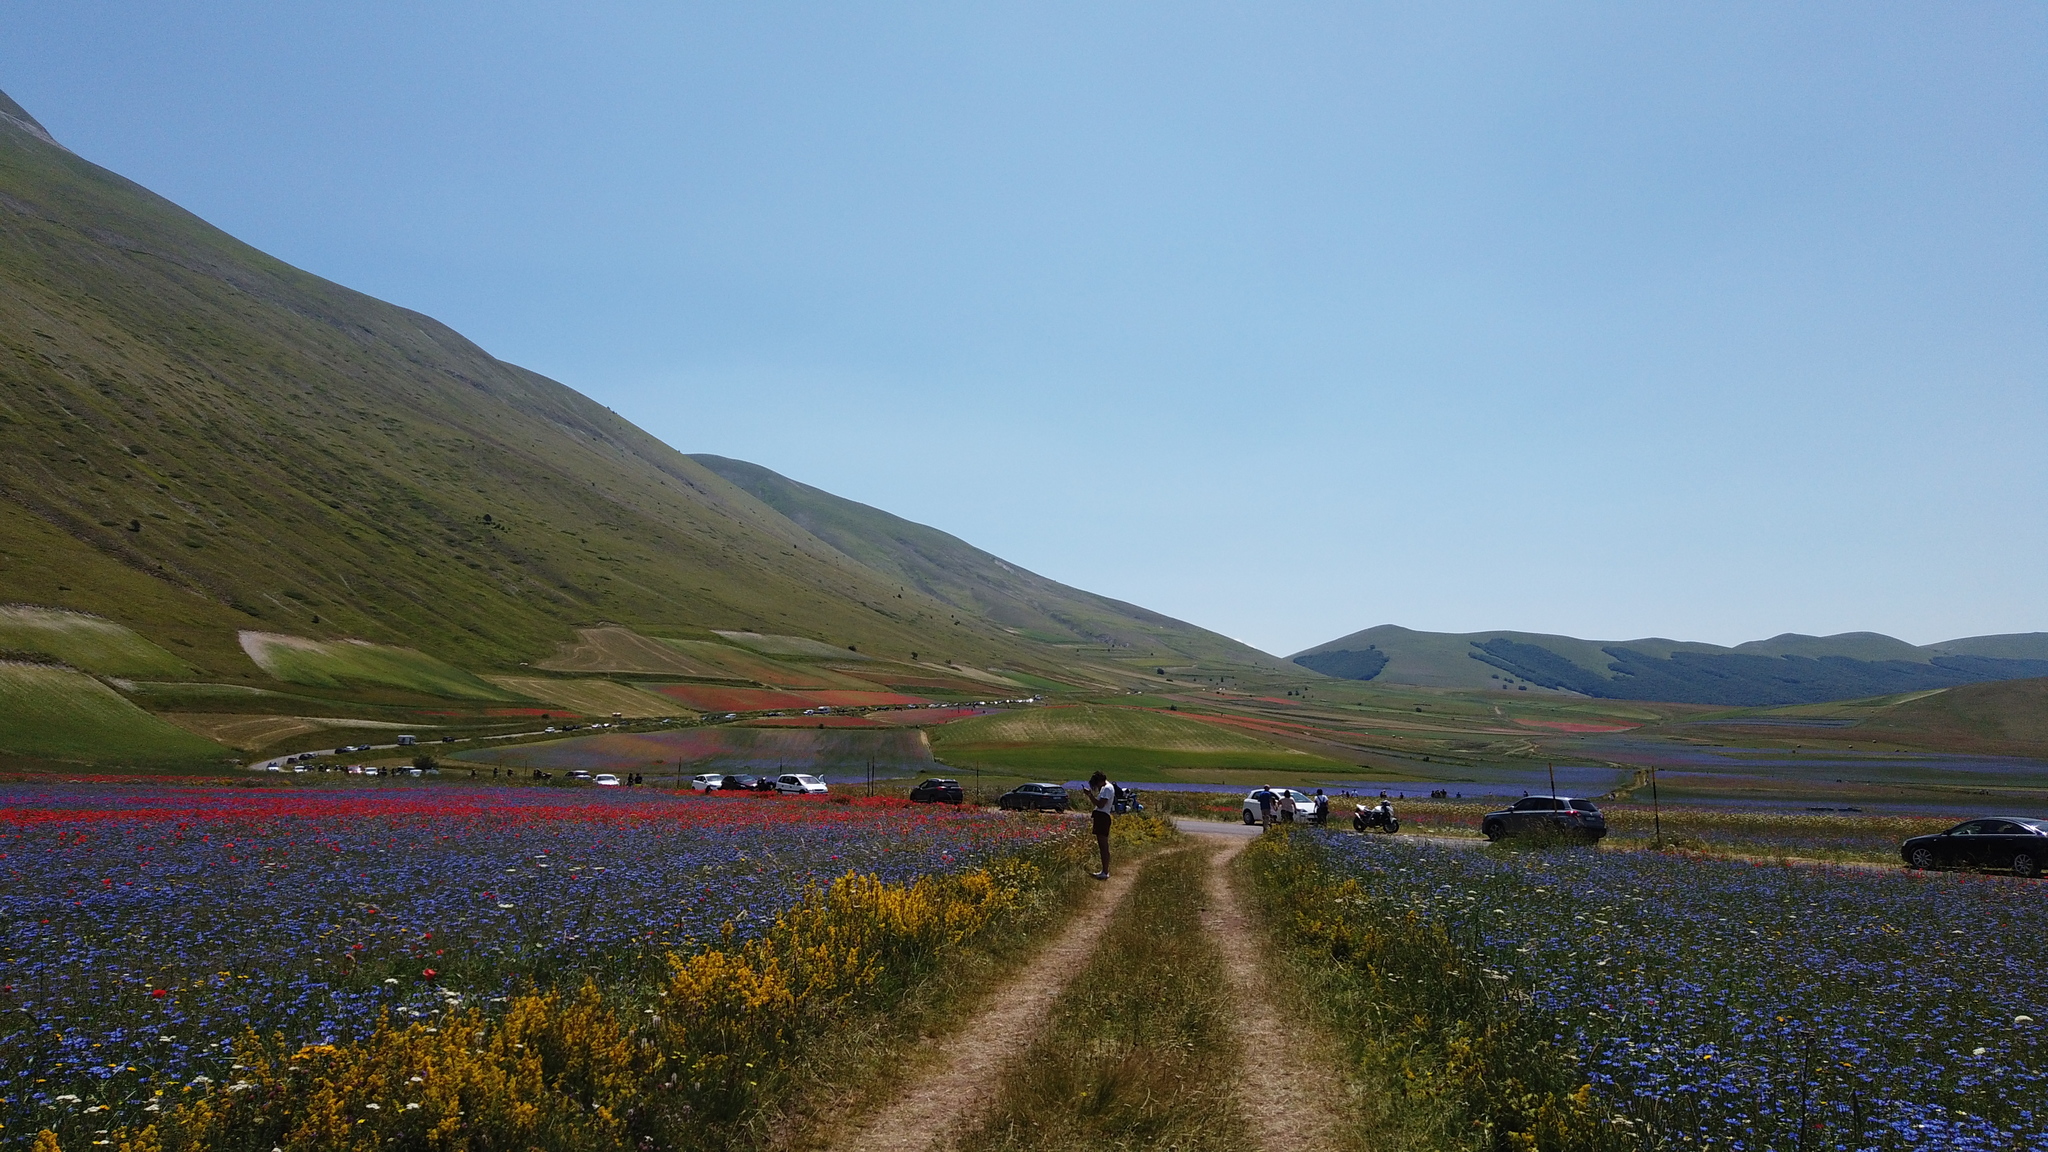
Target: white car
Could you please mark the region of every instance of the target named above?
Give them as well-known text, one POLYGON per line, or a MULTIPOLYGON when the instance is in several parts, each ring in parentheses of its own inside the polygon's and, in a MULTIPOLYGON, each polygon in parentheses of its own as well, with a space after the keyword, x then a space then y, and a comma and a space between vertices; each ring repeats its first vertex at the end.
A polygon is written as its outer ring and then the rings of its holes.
POLYGON ((828 787, 822 779, 814 775, 806 774, 783 774, 776 779, 776 791, 781 794, 823 794, 829 791, 828 787))
POLYGON ((691 786, 696 792, 705 793, 719 789, 722 785, 726 775, 722 773, 708 773, 694 776, 691 782, 691 786))
POLYGON ((620 780, 615 774, 607 773, 600 773, 595 775, 592 782, 596 785, 603 786, 620 786, 620 780))
MULTIPOLYGON (((1296 818, 1297 822, 1306 822, 1315 809, 1314 797, 1298 790, 1286 789, 1273 789, 1275 800, 1273 808, 1273 818, 1277 823, 1284 819, 1281 797, 1291 795, 1295 800, 1298 810, 1296 818)), ((1241 817, 1244 824, 1253 825, 1262 823, 1261 809, 1255 791, 1246 795, 1242 808, 1241 817)))

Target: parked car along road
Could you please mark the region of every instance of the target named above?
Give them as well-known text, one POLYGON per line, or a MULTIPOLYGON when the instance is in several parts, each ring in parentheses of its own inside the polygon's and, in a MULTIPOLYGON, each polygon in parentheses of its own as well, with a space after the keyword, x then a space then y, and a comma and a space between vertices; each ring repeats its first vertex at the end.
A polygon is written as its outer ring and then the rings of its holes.
POLYGON ((2017 817, 1989 817, 1966 821, 1944 832, 1910 838, 1903 843, 1900 853, 1907 864, 1916 869, 1950 868, 1954 867, 2008 869, 2022 878, 2037 875, 2048 861, 2048 821, 2017 817))
POLYGON ((1481 821, 1481 831, 1489 841, 1546 830, 1571 837, 1595 841, 1603 837, 1607 831, 1604 817, 1591 801, 1581 798, 1554 796, 1530 796, 1518 801, 1508 809, 1487 814, 1481 821))
POLYGON ((828 792, 829 788, 821 778, 810 774, 782 774, 775 780, 775 788, 778 793, 787 794, 823 794, 828 792))
MULTIPOLYGON (((1283 820, 1281 798, 1291 794, 1298 805, 1297 821, 1305 823, 1314 810, 1314 797, 1299 790, 1285 789, 1274 789, 1274 818, 1276 822, 1283 820)), ((1248 825, 1261 823, 1262 817, 1255 790, 1245 796, 1241 813, 1242 822, 1248 825)))
POLYGON ((935 802, 957 804, 964 802, 964 792, 958 781, 949 779, 930 779, 921 782, 911 789, 909 799, 914 802, 929 803, 935 802))
POLYGON ((617 775, 609 773, 598 773, 593 780, 594 784, 602 786, 620 786, 620 781, 617 775))
POLYGON ((1064 811, 1070 808, 1067 791, 1064 786, 1046 783, 1031 783, 1018 786, 998 799, 999 808, 1017 810, 1064 811))

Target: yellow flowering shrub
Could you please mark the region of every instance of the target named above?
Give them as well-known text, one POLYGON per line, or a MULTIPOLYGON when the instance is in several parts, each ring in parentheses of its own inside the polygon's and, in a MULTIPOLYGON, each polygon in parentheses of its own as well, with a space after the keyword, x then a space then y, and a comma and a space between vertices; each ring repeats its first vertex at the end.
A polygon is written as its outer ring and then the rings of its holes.
MULTIPOLYGON (((1046 887, 1051 871, 1076 868, 1085 844, 1071 837, 967 873, 892 884, 852 873, 809 895, 757 938, 738 941, 729 926, 719 947, 672 957, 670 975, 661 989, 535 991, 512 997, 501 1012, 453 1011, 432 1022, 384 1023, 358 1044, 291 1048, 281 1037, 246 1037, 237 1050, 240 1080, 194 1093, 144 1128, 113 1133, 121 1152, 358 1152, 406 1149, 452 1152, 730 1148, 751 1143, 749 1124, 790 1076, 802 1047, 856 1011, 886 1008, 906 995, 954 949, 1046 887)), ((1166 822, 1138 816, 1118 821, 1126 847, 1172 834, 1166 822)))

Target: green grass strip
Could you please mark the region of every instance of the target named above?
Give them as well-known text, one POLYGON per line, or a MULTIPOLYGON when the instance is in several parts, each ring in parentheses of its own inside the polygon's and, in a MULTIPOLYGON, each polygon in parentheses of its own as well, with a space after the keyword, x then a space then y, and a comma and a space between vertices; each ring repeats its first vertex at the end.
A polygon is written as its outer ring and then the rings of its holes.
POLYGON ((958 1145, 960 1152, 1018 1152, 1029 1149, 1174 1149, 1189 1152, 1236 1152, 1256 1147, 1241 1117, 1228 1104, 1235 1060, 1224 964, 1200 923, 1206 853, 1190 850, 1165 853, 1147 861, 1097 952, 1071 986, 1044 1033, 1005 1079, 988 1117, 958 1145))
POLYGON ((1321 834, 1278 829, 1253 842, 1240 859, 1269 924, 1274 953, 1287 965, 1301 1003, 1316 1006, 1348 1051, 1360 1113, 1355 1122, 1378 1152, 1589 1152, 1630 1146, 1590 1105, 1590 1086, 1548 1038, 1555 1029, 1514 990, 1491 979, 1443 927, 1394 902, 1376 898, 1327 871, 1321 834))

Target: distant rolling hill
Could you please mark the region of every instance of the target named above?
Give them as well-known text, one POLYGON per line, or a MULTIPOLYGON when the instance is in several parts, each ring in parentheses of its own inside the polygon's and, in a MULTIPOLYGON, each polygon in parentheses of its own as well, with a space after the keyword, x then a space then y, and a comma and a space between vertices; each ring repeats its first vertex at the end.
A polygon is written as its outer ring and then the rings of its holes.
POLYGON ((1972 684, 1908 700, 1880 710, 1856 727, 1857 734, 1967 752, 2048 758, 2048 679, 2023 679, 1972 684))
POLYGON ((921 593, 1038 640, 1059 644, 1087 644, 1166 651, 1192 659, 1285 669, 1283 661, 1221 635, 1140 607, 1073 588, 1016 566, 951 535, 801 483, 752 463, 699 453, 690 458, 734 484, 847 555, 921 593))
POLYGON ((1616 642, 1508 631, 1459 634, 1421 632, 1384 624, 1334 640, 1289 657, 1297 665, 1337 678, 1422 686, 1550 690, 1600 698, 1737 706, 1760 706, 1821 702, 2048 675, 2048 633, 1972 637, 1919 647, 1875 632, 1819 637, 1790 634, 1730 647, 1655 638, 1616 642))
MULTIPOLYGON (((163 683, 219 681, 463 697, 484 703, 538 691, 504 687, 522 668, 563 670, 563 651, 597 651, 589 673, 652 674, 627 649, 685 662, 691 644, 716 646, 732 665, 749 644, 775 644, 789 658, 893 661, 878 677, 924 684, 1119 683, 1125 671, 1074 651, 1094 643, 1275 669, 1275 659, 1183 623, 1023 572, 956 539, 732 461, 684 456, 571 388, 497 359, 437 321, 333 284, 257 251, 156 195, 65 150, 23 109, 0 93, 0 607, 0 661, 71 669, 144 703, 176 698, 195 713, 274 697, 174 690, 163 683)), ((15 679, 43 684, 52 674, 27 669, 15 679)))

